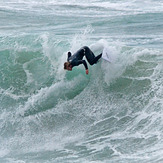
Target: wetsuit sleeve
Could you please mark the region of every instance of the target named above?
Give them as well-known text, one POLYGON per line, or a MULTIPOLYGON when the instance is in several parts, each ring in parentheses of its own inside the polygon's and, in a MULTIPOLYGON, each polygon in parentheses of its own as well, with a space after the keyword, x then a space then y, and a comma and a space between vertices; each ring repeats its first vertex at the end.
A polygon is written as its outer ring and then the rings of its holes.
POLYGON ((88 68, 87 64, 85 60, 74 60, 70 62, 72 66, 72 67, 77 66, 81 64, 83 64, 86 70, 88 69, 88 68))
POLYGON ((88 69, 88 68, 87 64, 85 60, 80 60, 79 59, 78 64, 83 64, 86 70, 88 69))
POLYGON ((71 56, 71 52, 68 52, 68 56, 67 61, 69 61, 69 59, 71 56))

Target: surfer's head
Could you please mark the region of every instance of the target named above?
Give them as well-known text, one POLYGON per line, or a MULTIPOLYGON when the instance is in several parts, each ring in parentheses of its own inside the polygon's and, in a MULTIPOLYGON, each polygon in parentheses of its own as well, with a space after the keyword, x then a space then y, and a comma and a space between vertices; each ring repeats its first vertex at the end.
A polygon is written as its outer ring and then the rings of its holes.
POLYGON ((71 66, 70 62, 65 62, 64 65, 64 69, 70 71, 72 71, 72 64, 71 66))

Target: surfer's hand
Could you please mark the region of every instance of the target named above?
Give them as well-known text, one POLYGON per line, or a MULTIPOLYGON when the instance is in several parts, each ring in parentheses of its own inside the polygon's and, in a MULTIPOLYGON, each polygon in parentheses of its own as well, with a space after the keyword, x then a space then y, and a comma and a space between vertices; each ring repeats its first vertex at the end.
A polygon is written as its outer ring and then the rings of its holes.
POLYGON ((86 73, 88 76, 89 71, 90 70, 86 69, 86 73))

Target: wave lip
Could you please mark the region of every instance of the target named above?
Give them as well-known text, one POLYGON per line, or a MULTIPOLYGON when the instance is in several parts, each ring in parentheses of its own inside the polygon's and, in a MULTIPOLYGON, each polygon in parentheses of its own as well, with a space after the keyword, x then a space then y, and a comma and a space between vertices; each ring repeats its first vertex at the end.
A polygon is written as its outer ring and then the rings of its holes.
POLYGON ((146 1, 141 2, 138 0, 134 1, 116 2, 100 2, 95 0, 79 2, 75 1, 56 1, 50 0, 46 1, 23 1, 25 0, 13 1, 8 0, 0 4, 1 31, 0 32, 0 162, 97 162, 159 162, 163 159, 162 154, 162 112, 163 104, 162 100, 163 96, 162 81, 163 72, 162 37, 161 33, 162 21, 162 2, 146 1), (68 51, 74 52, 84 45, 88 45, 96 55, 100 54, 104 47, 109 47, 113 61, 109 63, 101 59, 97 64, 89 67, 89 75, 86 75, 83 66, 75 67, 72 72, 63 71, 63 64, 66 60, 68 51))

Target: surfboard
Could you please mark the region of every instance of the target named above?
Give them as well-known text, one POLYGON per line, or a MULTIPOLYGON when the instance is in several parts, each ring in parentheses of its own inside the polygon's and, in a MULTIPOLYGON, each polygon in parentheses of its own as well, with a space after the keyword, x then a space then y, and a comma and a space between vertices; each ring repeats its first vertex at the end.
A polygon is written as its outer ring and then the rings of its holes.
POLYGON ((112 61, 111 57, 111 53, 109 49, 108 48, 104 48, 102 54, 102 58, 107 61, 111 63, 112 61))

